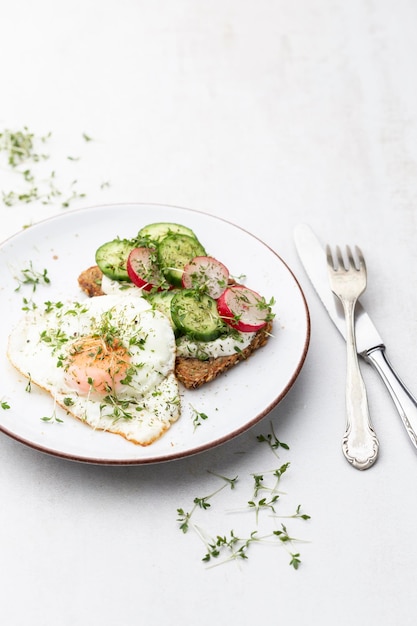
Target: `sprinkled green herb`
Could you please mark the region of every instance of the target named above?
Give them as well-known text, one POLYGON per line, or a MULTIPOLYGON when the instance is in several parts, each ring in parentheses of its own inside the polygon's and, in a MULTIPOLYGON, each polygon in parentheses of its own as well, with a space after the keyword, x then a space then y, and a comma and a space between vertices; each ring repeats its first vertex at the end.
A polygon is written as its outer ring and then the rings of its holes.
POLYGON ((68 208, 73 201, 82 198, 86 197, 86 195, 87 194, 78 192, 75 186, 78 183, 75 179, 71 184, 71 192, 69 196, 63 201, 61 206, 64 208, 68 208))
MULTIPOLYGON (((85 192, 80 192, 77 187, 77 180, 73 180, 68 189, 67 183, 62 186, 57 183, 56 174, 54 170, 47 174, 39 168, 39 163, 46 161, 52 157, 44 151, 45 146, 52 135, 51 131, 41 137, 30 131, 26 125, 20 130, 13 130, 7 129, 0 133, 0 158, 4 157, 6 164, 17 178, 16 190, 1 190, 2 201, 8 207, 35 202, 45 205, 53 204, 60 202, 62 208, 68 208, 73 202, 86 196, 85 192)), ((94 141, 87 133, 82 133, 82 138, 86 143, 94 141)), ((80 157, 67 156, 67 160, 75 162, 79 161, 80 157)), ((109 185, 101 184, 101 190, 109 185)))
POLYGON ((36 162, 47 159, 49 155, 38 153, 35 147, 36 143, 45 143, 51 135, 50 133, 37 139, 34 134, 33 135, 25 125, 22 130, 14 131, 7 129, 0 133, 0 151, 6 152, 8 163, 11 167, 16 168, 20 165, 29 161, 36 162))
POLYGON ((291 560, 289 564, 296 570, 298 569, 300 564, 301 564, 300 555, 301 554, 297 553, 295 554, 291 554, 291 560))
POLYGON ((57 302, 46 301, 44 302, 45 308, 45 313, 49 313, 54 310, 58 311, 64 307, 63 303, 59 301, 57 302))
POLYGON ((212 505, 208 502, 211 499, 221 491, 228 486, 233 489, 238 478, 237 476, 231 479, 217 474, 215 475, 225 481, 220 487, 208 495, 203 497, 195 497, 193 501, 193 506, 189 512, 185 512, 183 508, 178 508, 177 511, 178 516, 177 521, 180 522, 180 528, 185 534, 189 530, 191 518, 197 508, 203 509, 207 509, 212 505))
POLYGON ((49 416, 45 416, 41 418, 41 421, 48 423, 62 423, 65 421, 64 420, 58 417, 56 412, 56 408, 54 406, 54 409, 51 415, 49 416))
MULTIPOLYGON (((277 469, 251 475, 253 480, 251 497, 247 500, 243 509, 239 509, 240 513, 246 511, 255 513, 255 529, 248 533, 239 534, 234 530, 209 536, 194 519, 199 511, 210 511, 212 499, 228 485, 234 489, 238 478, 229 479, 221 475, 210 472, 225 482, 207 496, 194 498, 192 508, 188 511, 182 508, 177 508, 177 520, 180 530, 186 534, 191 528, 203 542, 206 550, 202 561, 213 566, 239 559, 247 560, 249 549, 256 544, 264 544, 284 547, 290 558, 289 564, 293 569, 297 570, 301 564, 300 552, 294 551, 293 546, 304 541, 290 534, 286 525, 281 522, 278 528, 270 527, 283 518, 306 521, 311 517, 303 512, 299 504, 294 513, 281 515, 278 511, 278 507, 282 507, 282 496, 287 495, 279 491, 280 481, 289 468, 290 462, 285 462, 277 469)), ((271 425, 271 432, 257 437, 258 442, 266 442, 276 457, 278 447, 288 451, 290 446, 278 440, 271 425)), ((231 511, 227 510, 228 518, 229 520, 231 511)))
POLYGON ((10 405, 9 404, 7 401, 2 400, 0 403, 1 408, 4 410, 10 409, 10 405))
POLYGON ((248 538, 238 538, 232 529, 228 535, 218 536, 213 540, 207 543, 207 552, 202 560, 206 563, 212 559, 220 556, 224 553, 228 553, 228 560, 241 559, 248 559, 247 550, 252 543, 260 540, 257 536, 257 531, 253 531, 248 538))
POLYGON ((62 348, 62 346, 68 342, 69 338, 67 334, 59 328, 57 329, 50 329, 49 333, 45 330, 41 331, 40 336, 41 341, 48 344, 52 347, 54 352, 62 348))
POLYGON ((32 261, 30 262, 28 268, 21 270, 21 275, 17 278, 18 286, 14 291, 19 291, 23 285, 27 285, 31 286, 34 293, 38 285, 42 284, 49 285, 50 283, 50 279, 48 275, 47 268, 40 272, 34 269, 32 261))
POLYGON ((23 303, 22 310, 26 312, 33 311, 37 309, 37 306, 35 302, 31 299, 23 298, 23 303))
POLYGON ((261 434, 256 438, 260 442, 265 442, 274 450, 278 449, 280 447, 284 449, 289 450, 289 446, 285 443, 279 441, 271 425, 271 433, 269 433, 266 436, 261 434))
POLYGON ((259 511, 263 509, 263 510, 268 509, 275 513, 274 505, 276 504, 279 498, 279 494, 275 494, 269 500, 265 497, 261 498, 256 501, 252 500, 248 501, 248 506, 254 509, 256 514, 256 520, 258 523, 259 515, 259 511))
POLYGON ((197 428, 197 427, 201 425, 204 420, 208 419, 208 417, 205 413, 197 411, 197 410, 194 406, 190 404, 190 408, 192 413, 192 420, 194 428, 194 432, 197 428))

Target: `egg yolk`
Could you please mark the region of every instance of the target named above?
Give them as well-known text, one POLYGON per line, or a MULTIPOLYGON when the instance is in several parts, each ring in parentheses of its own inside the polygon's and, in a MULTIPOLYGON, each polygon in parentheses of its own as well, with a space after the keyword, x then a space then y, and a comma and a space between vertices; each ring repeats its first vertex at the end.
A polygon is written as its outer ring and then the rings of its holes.
POLYGON ((65 370, 65 375, 67 383, 82 395, 87 395, 92 392, 96 392, 101 395, 106 395, 110 393, 115 393, 121 388, 121 383, 126 377, 130 364, 130 357, 128 351, 117 339, 113 339, 111 343, 106 342, 102 337, 89 336, 78 339, 71 344, 65 370))

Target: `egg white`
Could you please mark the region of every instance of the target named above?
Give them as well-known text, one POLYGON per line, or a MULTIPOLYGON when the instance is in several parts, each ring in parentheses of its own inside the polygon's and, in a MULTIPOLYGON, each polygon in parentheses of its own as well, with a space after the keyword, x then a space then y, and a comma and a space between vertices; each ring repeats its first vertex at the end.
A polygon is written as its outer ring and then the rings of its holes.
POLYGON ((103 274, 101 280, 101 290, 107 295, 114 295, 131 296, 142 297, 142 289, 138 287, 133 283, 129 281, 119 281, 111 279, 107 275, 103 274))
POLYGON ((33 383, 50 393, 58 404, 69 413, 93 428, 121 435, 135 444, 148 445, 158 439, 180 417, 180 400, 178 384, 174 373, 176 345, 172 328, 167 318, 161 313, 150 308, 145 299, 134 295, 105 295, 88 299, 82 302, 48 303, 45 310, 38 308, 28 313, 16 324, 9 338, 8 357, 14 367, 33 383), (99 396, 92 391, 84 396, 68 382, 65 373, 65 366, 68 350, 73 340, 100 332, 103 324, 117 330, 117 338, 128 350, 132 373, 127 384, 120 385, 117 392, 99 396))

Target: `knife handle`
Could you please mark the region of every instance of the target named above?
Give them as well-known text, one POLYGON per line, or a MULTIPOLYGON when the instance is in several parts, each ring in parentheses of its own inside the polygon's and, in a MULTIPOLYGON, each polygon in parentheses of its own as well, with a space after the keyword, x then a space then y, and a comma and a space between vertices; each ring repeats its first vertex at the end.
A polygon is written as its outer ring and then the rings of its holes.
POLYGON ((373 365, 381 377, 387 388, 393 400, 408 434, 414 446, 417 448, 417 401, 402 381, 391 365, 386 356, 384 346, 379 346, 361 354, 369 363, 373 365))

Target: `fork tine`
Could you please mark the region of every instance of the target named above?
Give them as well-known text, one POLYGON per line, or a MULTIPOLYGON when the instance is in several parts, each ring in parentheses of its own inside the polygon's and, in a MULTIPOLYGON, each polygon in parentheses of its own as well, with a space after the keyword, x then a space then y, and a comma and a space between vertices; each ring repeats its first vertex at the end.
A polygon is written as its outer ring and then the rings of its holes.
POLYGON ((359 271, 362 269, 366 270, 365 260, 361 250, 358 246, 355 246, 356 259, 350 247, 346 245, 346 250, 348 259, 351 267, 359 271))
POLYGON ((333 255, 332 256, 332 251, 330 245, 327 245, 326 248, 326 253, 327 261, 328 265, 335 269, 333 255))
POLYGON ((346 248, 347 257, 351 268, 357 269, 356 268, 356 262, 352 253, 352 251, 349 245, 347 245, 346 248))
POLYGON ((359 271, 362 269, 366 271, 365 259, 361 250, 358 246, 355 246, 355 255, 350 246, 346 244, 346 261, 344 257, 340 246, 336 246, 334 253, 332 251, 330 245, 326 245, 326 250, 327 262, 335 271, 342 270, 348 271, 351 268, 359 271))
POLYGON ((338 265, 340 269, 346 269, 343 257, 341 250, 339 246, 336 246, 336 254, 338 265))
POLYGON ((355 246, 355 250, 358 258, 359 264, 359 268, 363 267, 364 270, 366 270, 366 265, 364 256, 361 250, 358 246, 355 246))

